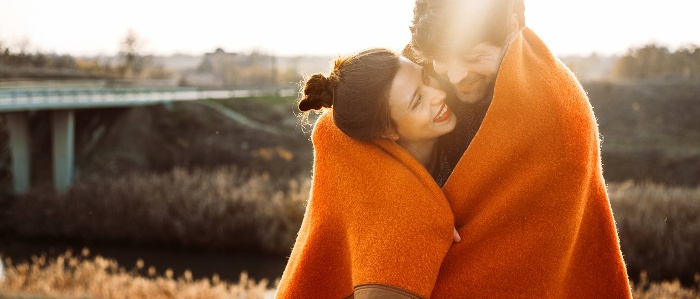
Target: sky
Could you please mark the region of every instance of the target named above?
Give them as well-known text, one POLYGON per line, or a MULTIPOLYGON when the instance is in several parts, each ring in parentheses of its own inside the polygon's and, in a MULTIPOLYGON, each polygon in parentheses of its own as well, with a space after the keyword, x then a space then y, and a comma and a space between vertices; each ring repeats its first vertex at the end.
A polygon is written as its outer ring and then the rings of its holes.
MULTIPOLYGON (((0 42, 7 46, 18 48, 24 44, 27 50, 84 56, 117 54, 119 45, 130 28, 143 40, 142 52, 158 55, 167 55, 178 53, 198 55, 219 48, 231 52, 262 51, 276 55, 337 55, 377 46, 400 50, 410 38, 408 27, 412 18, 413 0, 202 0, 194 1, 122 0, 0 0, 0 42)), ((673 49, 688 44, 700 45, 700 19, 696 15, 700 8, 700 0, 591 0, 581 1, 525 0, 527 25, 539 35, 555 54, 560 55, 600 53, 604 55, 625 53, 629 48, 655 42, 673 49)))

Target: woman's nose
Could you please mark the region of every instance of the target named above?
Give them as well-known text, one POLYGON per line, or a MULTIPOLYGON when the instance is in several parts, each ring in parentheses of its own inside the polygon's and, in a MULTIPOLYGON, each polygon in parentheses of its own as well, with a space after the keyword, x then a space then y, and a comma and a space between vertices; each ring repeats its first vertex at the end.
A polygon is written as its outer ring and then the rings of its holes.
POLYGON ((430 100, 432 105, 437 105, 443 103, 446 98, 446 94, 443 90, 436 88, 429 88, 430 96, 430 100))

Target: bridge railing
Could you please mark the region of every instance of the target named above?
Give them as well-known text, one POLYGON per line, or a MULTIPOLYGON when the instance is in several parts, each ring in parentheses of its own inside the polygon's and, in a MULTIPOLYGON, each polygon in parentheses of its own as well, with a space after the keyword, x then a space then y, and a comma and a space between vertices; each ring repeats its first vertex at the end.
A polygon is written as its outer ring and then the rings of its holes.
MULTIPOLYGON (((153 104, 158 102, 185 101, 208 99, 222 99, 258 96, 272 93, 268 90, 199 90, 195 88, 157 89, 121 88, 123 89, 6 89, 0 90, 0 112, 35 110, 66 109, 130 106, 153 104)), ((297 92, 293 90, 277 90, 276 93, 280 95, 292 95, 297 92)))

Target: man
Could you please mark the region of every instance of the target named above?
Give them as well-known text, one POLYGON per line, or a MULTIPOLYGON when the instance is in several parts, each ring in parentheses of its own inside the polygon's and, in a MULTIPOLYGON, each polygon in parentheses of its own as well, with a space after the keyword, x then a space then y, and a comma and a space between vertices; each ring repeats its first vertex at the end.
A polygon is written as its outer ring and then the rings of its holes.
POLYGON ((495 82, 502 59, 509 45, 524 26, 524 6, 522 1, 498 0, 494 1, 497 6, 484 7, 490 0, 471 0, 481 2, 472 13, 481 13, 482 17, 475 16, 478 20, 468 19, 469 13, 468 1, 447 1, 417 0, 414 9, 415 14, 411 28, 412 38, 411 43, 403 50, 403 55, 417 63, 425 66, 429 72, 436 76, 448 95, 448 102, 460 119, 457 128, 440 140, 451 164, 455 165, 476 133, 487 111, 493 95, 495 82), (482 31, 468 30, 470 27, 484 27, 482 31), (489 26, 474 24, 479 21, 489 24, 489 26), (470 41, 473 45, 478 40, 480 44, 467 46, 470 41), (487 14, 484 10, 491 8, 491 13, 487 14), (453 30, 445 30, 446 27, 453 27, 453 30), (486 21, 483 16, 490 17, 486 21), (444 40, 452 40, 446 44, 444 40), (461 48, 459 42, 463 44, 461 48))
POLYGON ((411 28, 412 39, 403 54, 433 71, 443 80, 445 89, 453 94, 456 100, 450 103, 458 116, 458 127, 440 143, 454 169, 443 190, 451 205, 462 241, 453 245, 445 258, 431 298, 631 298, 629 286, 602 174, 597 126, 588 100, 578 81, 525 24, 523 0, 416 0, 411 28))

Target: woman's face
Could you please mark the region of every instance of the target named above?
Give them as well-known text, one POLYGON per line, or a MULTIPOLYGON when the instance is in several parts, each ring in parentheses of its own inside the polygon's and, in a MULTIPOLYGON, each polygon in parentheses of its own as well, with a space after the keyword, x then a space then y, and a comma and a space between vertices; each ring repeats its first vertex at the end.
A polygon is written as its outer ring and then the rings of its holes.
POLYGON ((422 67, 406 59, 401 56, 399 69, 391 84, 388 101, 391 119, 395 122, 397 134, 405 142, 413 143, 431 140, 450 132, 455 128, 456 118, 445 103, 446 94, 439 87, 438 82, 427 74, 422 67))

